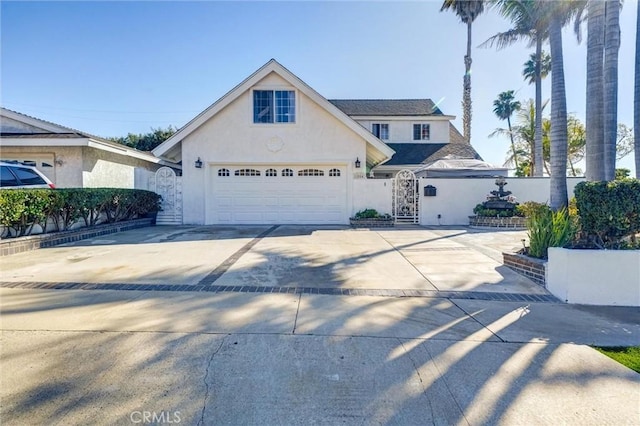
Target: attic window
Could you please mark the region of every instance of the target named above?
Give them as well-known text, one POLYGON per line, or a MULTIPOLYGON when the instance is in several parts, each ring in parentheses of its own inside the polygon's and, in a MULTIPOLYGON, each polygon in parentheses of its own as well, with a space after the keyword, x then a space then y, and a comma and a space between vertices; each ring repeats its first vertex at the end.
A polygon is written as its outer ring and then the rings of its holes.
POLYGON ((295 123, 295 91, 289 90, 253 90, 253 123, 295 123))
POLYGON ((430 138, 430 125, 428 124, 414 124, 413 127, 413 140, 429 140, 430 138))

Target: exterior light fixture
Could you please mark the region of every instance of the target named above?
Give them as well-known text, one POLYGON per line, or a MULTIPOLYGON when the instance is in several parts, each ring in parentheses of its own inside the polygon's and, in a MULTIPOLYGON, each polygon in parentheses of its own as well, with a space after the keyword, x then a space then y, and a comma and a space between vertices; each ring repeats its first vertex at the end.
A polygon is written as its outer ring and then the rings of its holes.
POLYGON ((361 163, 358 157, 355 162, 355 166, 356 168, 360 168, 361 167, 361 163))
POLYGON ((195 162, 195 167, 198 168, 202 168, 203 163, 202 162, 199 156, 195 162))

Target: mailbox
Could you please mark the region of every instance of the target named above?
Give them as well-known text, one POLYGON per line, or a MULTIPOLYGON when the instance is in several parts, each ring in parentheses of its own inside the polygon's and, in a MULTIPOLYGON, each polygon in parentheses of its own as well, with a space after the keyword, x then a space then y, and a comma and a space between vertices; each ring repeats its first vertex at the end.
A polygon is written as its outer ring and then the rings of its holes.
POLYGON ((424 187, 424 196, 436 196, 437 188, 431 185, 428 185, 424 187))

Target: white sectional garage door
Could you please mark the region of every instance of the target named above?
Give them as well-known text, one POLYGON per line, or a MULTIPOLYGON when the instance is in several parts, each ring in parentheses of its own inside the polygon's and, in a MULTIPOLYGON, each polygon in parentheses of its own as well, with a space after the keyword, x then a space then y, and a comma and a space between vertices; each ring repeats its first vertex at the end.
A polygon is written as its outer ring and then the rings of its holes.
POLYGON ((213 165, 210 171, 210 175, 213 181, 211 199, 208 205, 207 222, 214 224, 340 224, 348 223, 347 204, 347 186, 346 167, 342 165, 310 165, 298 166, 284 165, 272 166, 241 165, 233 166, 226 165, 218 166, 213 165))

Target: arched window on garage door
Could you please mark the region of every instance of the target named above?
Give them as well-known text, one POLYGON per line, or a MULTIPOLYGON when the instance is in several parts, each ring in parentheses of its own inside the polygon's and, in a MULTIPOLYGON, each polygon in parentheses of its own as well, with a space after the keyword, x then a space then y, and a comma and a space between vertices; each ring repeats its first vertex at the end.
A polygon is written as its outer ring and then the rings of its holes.
POLYGON ((273 177, 277 176, 277 170, 275 169, 269 168, 271 169, 267 169, 265 173, 265 176, 269 177, 273 177))
POLYGON ((282 170, 282 176, 285 177, 290 177, 294 176, 293 170, 288 168, 286 168, 282 170))
POLYGON ((340 170, 335 168, 329 171, 329 176, 332 177, 339 177, 341 174, 340 170))
POLYGON ((224 168, 218 170, 218 176, 222 177, 226 177, 230 176, 230 171, 228 169, 224 168))
POLYGON ((303 169, 299 171, 298 172, 298 176, 324 176, 324 172, 323 170, 315 169, 303 169))
POLYGON ((234 172, 235 176, 260 176, 261 174, 259 170, 253 169, 239 169, 234 172))

